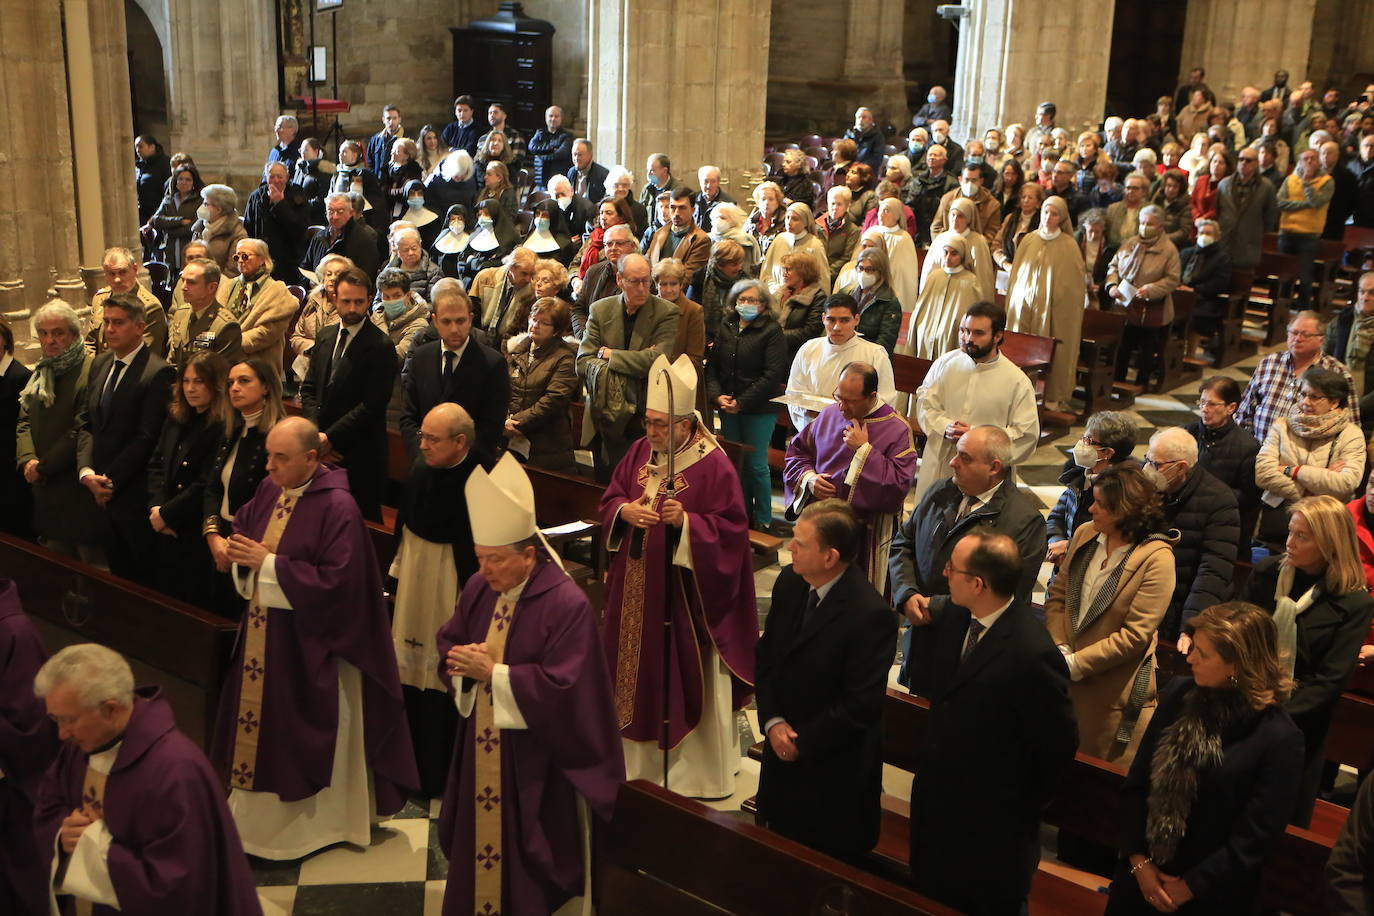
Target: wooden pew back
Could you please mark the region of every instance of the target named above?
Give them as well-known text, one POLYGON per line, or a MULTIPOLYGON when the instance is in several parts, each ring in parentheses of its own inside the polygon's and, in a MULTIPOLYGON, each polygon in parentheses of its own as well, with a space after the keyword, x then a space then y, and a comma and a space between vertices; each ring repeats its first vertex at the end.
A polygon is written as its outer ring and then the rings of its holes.
POLYGON ((605 916, 716 916, 723 913, 751 916, 787 914, 847 913, 868 916, 957 916, 956 912, 907 889, 868 874, 737 818, 639 780, 622 785, 609 832, 608 852, 600 871, 600 911, 605 916))

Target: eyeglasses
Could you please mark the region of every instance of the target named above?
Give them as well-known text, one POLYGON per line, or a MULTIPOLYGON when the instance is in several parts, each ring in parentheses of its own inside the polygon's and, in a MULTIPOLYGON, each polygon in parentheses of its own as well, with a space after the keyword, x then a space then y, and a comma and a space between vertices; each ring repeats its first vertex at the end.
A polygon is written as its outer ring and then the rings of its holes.
POLYGON ((1199 409, 1214 408, 1222 408, 1226 406, 1226 402, 1203 400, 1205 399, 1199 399, 1196 405, 1199 409))
POLYGON ((1161 461, 1147 458, 1145 462, 1146 465, 1157 470, 1162 470, 1163 467, 1182 461, 1184 459, 1174 459, 1161 461))
POLYGON ((251 254, 237 253, 232 256, 232 260, 238 262, 251 260, 259 256, 255 254, 251 254))
POLYGON ((1092 438, 1086 433, 1081 437, 1081 441, 1096 448, 1101 448, 1105 447, 1102 443, 1092 438))
POLYGON ((1329 401, 1333 399, 1321 394, 1309 391, 1302 391, 1299 397, 1299 400, 1304 401, 1329 401))
POLYGON ((622 276, 620 279, 621 284, 627 286, 633 286, 640 287, 649 285, 650 279, 646 277, 637 279, 622 276))
POLYGON ((1319 332, 1304 332, 1289 330, 1286 336, 1290 339, 1315 339, 1324 336, 1319 332))
POLYGON ((762 304, 762 300, 757 297, 750 297, 746 298, 743 294, 737 298, 736 302, 739 304, 743 304, 750 305, 748 304, 758 305, 762 304))
POLYGON ((419 441, 423 444, 431 446, 435 446, 444 441, 451 439, 457 438, 457 436, 438 436, 421 432, 419 435, 419 441))
POLYGON ((969 578, 978 578, 977 575, 968 570, 958 568, 953 565, 952 561, 946 561, 942 571, 947 579, 950 573, 958 573, 969 578))

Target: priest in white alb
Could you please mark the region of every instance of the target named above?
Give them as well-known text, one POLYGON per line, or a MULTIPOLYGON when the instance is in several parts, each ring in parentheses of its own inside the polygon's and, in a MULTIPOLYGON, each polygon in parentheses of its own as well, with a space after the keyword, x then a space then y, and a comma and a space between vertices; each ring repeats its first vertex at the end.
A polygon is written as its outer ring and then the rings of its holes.
POLYGON ((1040 429, 1034 389, 1026 374, 999 351, 1005 335, 1006 313, 1000 306, 984 301, 970 306, 959 324, 959 348, 944 354, 934 362, 917 394, 917 418, 928 439, 921 460, 914 495, 918 501, 933 484, 954 475, 949 461, 954 457, 959 438, 971 428, 989 424, 1004 429, 1012 443, 1012 466, 1021 464, 1037 447, 1040 429))
POLYGON ((835 390, 844 367, 855 362, 872 365, 878 373, 878 396, 883 403, 895 406, 898 395, 894 381, 891 360, 883 346, 858 335, 859 308, 855 299, 847 294, 835 294, 826 299, 823 306, 824 335, 805 342, 795 354, 786 387, 789 414, 794 427, 799 433, 827 406, 833 403, 835 390))

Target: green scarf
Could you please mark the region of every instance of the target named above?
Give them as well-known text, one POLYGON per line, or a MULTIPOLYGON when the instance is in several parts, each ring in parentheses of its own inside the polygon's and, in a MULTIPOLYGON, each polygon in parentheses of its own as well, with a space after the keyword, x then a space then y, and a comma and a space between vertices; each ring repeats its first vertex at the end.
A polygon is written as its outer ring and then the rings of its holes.
POLYGON ((20 395, 20 401, 25 410, 32 410, 34 406, 50 407, 55 399, 55 388, 56 380, 82 364, 86 356, 84 341, 78 336, 69 348, 56 356, 42 358, 36 365, 28 383, 20 395))

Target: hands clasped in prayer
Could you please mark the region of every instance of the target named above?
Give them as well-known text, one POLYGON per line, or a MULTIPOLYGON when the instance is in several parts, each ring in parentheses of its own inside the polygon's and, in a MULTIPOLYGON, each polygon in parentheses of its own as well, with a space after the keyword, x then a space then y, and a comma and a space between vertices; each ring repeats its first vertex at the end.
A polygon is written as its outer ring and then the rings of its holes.
POLYGON ((225 548, 227 557, 230 563, 250 568, 254 570, 260 569, 269 552, 263 544, 241 534, 236 533, 227 539, 225 548))
POLYGON ((82 808, 75 808, 67 817, 63 819, 59 834, 62 849, 65 854, 71 855, 85 829, 99 819, 91 817, 89 812, 82 808))
POLYGON ((455 677, 465 677, 480 681, 489 681, 492 675, 493 663, 488 653, 486 643, 475 643, 451 647, 447 657, 449 675, 455 677))
POLYGON ((661 511, 656 511, 641 502, 625 503, 621 510, 621 517, 629 524, 638 528, 647 529, 660 523, 665 522, 679 528, 682 526, 685 515, 682 505, 678 500, 666 499, 661 505, 661 511))

